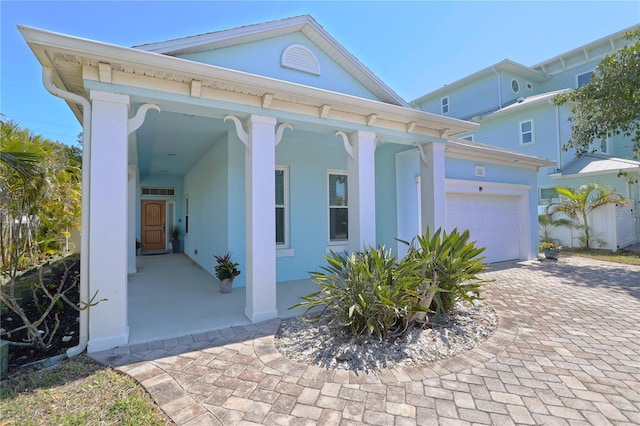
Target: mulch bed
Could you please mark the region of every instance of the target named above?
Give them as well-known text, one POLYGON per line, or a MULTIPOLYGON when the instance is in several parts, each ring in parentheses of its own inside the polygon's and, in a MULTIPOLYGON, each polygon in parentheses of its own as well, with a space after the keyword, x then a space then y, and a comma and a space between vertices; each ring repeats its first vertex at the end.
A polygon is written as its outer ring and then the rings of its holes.
MULTIPOLYGON (((46 321, 49 331, 54 329, 56 314, 60 322, 57 330, 50 344, 45 350, 37 349, 31 346, 17 346, 10 342, 23 342, 27 335, 26 330, 11 331, 23 325, 19 316, 7 308, 3 306, 0 318, 0 326, 3 330, 1 336, 2 340, 9 341, 9 372, 31 363, 66 353, 67 349, 77 345, 79 341, 79 312, 60 300, 53 308, 46 321), (71 339, 67 341, 63 341, 64 336, 70 336, 71 339)), ((80 264, 78 256, 71 256, 64 259, 49 263, 36 270, 26 273, 19 279, 16 294, 22 296, 22 307, 29 320, 34 321, 41 317, 37 304, 37 300, 42 304, 50 301, 41 289, 37 291, 34 299, 32 289, 39 280, 40 270, 41 268, 43 280, 47 285, 50 292, 54 292, 61 284, 66 287, 72 285, 75 280, 79 283, 80 264), (69 271, 65 274, 65 263, 69 271)), ((73 287, 66 295, 72 303, 77 304, 79 300, 79 284, 73 287)), ((44 330, 44 324, 38 328, 44 330)))

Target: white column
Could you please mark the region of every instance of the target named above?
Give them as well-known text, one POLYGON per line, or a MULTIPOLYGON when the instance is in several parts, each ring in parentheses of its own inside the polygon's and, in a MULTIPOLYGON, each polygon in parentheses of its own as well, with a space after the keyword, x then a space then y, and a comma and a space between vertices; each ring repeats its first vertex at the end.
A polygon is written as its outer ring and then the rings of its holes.
POLYGON ((128 239, 127 246, 128 274, 135 274, 137 271, 136 256, 136 221, 137 199, 137 166, 134 164, 129 164, 128 167, 128 239))
POLYGON ((361 251, 370 246, 376 246, 375 196, 375 133, 371 132, 358 131, 349 134, 349 142, 351 146, 351 154, 348 158, 348 201, 349 223, 349 252, 361 251))
POLYGON ((128 134, 127 130, 129 102, 129 96, 92 90, 90 96, 92 103, 91 171, 90 206, 89 277, 90 295, 97 293, 97 299, 106 299, 90 309, 90 314, 88 352, 100 351, 128 344, 129 334, 127 312, 127 254, 129 250, 128 227, 128 173, 127 148, 128 134))
POLYGON ((275 199, 275 118, 255 115, 251 115, 246 124, 248 136, 245 160, 246 186, 246 299, 245 315, 254 323, 277 317, 276 298, 275 199))
POLYGON ((432 233, 438 228, 444 227, 445 223, 445 143, 434 142, 422 146, 420 167, 421 197, 422 232, 423 234, 428 226, 432 233))

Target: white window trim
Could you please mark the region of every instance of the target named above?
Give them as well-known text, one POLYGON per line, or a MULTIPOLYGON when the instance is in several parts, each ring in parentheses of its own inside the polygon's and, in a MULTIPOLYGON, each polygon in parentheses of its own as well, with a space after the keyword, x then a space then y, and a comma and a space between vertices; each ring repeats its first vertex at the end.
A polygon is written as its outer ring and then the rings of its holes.
POLYGON ((444 96, 446 97, 442 97, 440 102, 441 112, 443 114, 449 114, 450 110, 450 101, 449 96, 444 96), (444 110, 445 104, 442 102, 446 100, 446 105, 447 111, 445 112, 444 110))
POLYGON ((549 201, 553 203, 558 202, 559 200, 559 194, 556 194, 556 196, 551 198, 551 199, 546 198, 542 198, 542 190, 547 189, 554 189, 557 187, 555 186, 540 186, 542 187, 538 187, 538 205, 542 206, 546 206, 549 201))
POLYGON ((579 85, 579 77, 583 76, 584 75, 589 74, 594 75, 592 74, 596 71, 593 69, 582 72, 575 75, 575 87, 577 88, 581 87, 579 85))
POLYGON ((347 246, 348 248, 349 239, 343 240, 331 240, 330 233, 331 235, 331 227, 330 223, 331 211, 332 206, 330 203, 330 175, 342 175, 347 177, 347 206, 333 206, 339 208, 346 208, 348 213, 349 205, 349 187, 348 172, 343 170, 336 170, 328 169, 327 172, 326 182, 327 198, 327 238, 328 244, 327 251, 331 250, 336 251, 336 247, 347 246))
POLYGON ((519 122, 519 126, 518 128, 520 141, 520 145, 523 146, 527 146, 535 144, 534 119, 530 119, 528 120, 524 120, 519 122), (523 136, 524 134, 522 130, 522 124, 526 123, 528 122, 532 123, 531 124, 531 142, 523 142, 523 136))
POLYGON ((286 257, 294 255, 293 249, 290 248, 290 211, 289 188, 289 166, 276 166, 274 170, 282 170, 284 173, 284 205, 281 206, 276 204, 276 207, 284 207, 284 243, 276 243, 276 253, 277 257, 286 257))

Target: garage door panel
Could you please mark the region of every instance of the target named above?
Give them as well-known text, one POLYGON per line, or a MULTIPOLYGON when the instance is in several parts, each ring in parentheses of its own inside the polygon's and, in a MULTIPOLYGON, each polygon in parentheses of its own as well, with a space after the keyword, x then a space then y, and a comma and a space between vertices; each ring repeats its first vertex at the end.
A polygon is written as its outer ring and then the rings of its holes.
POLYGON ((483 254, 486 258, 485 262, 495 262, 516 259, 520 258, 520 209, 518 197, 478 194, 448 193, 446 197, 446 227, 449 231, 456 227, 461 232, 469 228, 471 240, 477 241, 475 245, 486 248, 483 254))

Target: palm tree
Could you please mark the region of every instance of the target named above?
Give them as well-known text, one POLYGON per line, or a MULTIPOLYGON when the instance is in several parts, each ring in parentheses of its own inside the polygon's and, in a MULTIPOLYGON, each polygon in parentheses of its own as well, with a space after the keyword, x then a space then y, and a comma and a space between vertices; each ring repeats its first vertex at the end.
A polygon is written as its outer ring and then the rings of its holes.
POLYGON ((556 192, 565 199, 556 204, 558 211, 563 212, 571 218, 577 221, 574 227, 582 230, 584 234, 580 239, 582 248, 589 250, 592 243, 597 241, 591 234, 588 219, 588 214, 600 207, 610 203, 615 203, 626 204, 626 198, 619 193, 614 191, 610 191, 599 183, 587 183, 576 189, 568 187, 557 187, 556 192))

